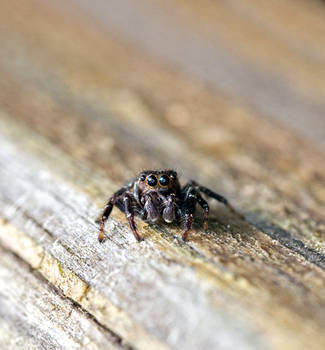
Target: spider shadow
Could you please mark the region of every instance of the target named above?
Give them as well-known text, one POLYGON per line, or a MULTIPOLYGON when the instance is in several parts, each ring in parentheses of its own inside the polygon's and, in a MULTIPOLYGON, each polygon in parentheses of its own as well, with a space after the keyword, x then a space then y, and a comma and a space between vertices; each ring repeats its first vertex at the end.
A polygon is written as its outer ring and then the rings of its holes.
POLYGON ((255 235, 256 230, 246 219, 246 213, 243 218, 239 218, 236 214, 230 212, 227 209, 220 206, 210 211, 208 223, 208 229, 206 232, 203 228, 203 216, 201 212, 196 212, 194 218, 193 230, 197 234, 195 235, 213 239, 217 238, 219 239, 230 235, 234 237, 239 235, 242 240, 246 240, 250 238, 255 235))
POLYGON ((230 236, 237 237, 240 235, 242 241, 251 239, 257 230, 244 219, 239 218, 234 214, 228 211, 227 208, 218 207, 218 208, 211 210, 208 221, 209 227, 206 232, 203 227, 204 222, 203 217, 203 213, 199 210, 196 211, 193 218, 193 224, 187 240, 183 241, 182 236, 184 232, 184 219, 181 218, 179 221, 167 224, 162 221, 156 223, 152 223, 145 221, 148 226, 163 235, 167 239, 171 238, 177 241, 180 245, 188 244, 192 242, 197 243, 201 242, 202 243, 207 240, 219 240, 230 236))

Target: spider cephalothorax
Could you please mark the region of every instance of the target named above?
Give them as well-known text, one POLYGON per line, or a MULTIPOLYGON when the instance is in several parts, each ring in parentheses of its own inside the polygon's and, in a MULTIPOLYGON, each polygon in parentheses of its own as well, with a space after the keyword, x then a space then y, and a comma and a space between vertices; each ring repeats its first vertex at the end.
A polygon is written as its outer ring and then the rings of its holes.
POLYGON ((217 200, 227 206, 232 212, 237 213, 224 197, 193 181, 191 181, 183 187, 180 186, 176 172, 172 170, 150 170, 141 172, 138 176, 112 195, 109 199, 100 218, 100 232, 98 238, 100 242, 103 240, 105 222, 109 216, 115 204, 125 214, 135 237, 138 241, 142 240, 137 231, 134 220, 135 215, 139 216, 143 219, 153 223, 160 219, 168 223, 177 222, 182 218, 184 221, 184 230, 183 239, 186 240, 192 225, 193 217, 197 203, 204 209, 204 227, 206 231, 208 227, 208 220, 209 206, 201 194, 202 193, 217 200))

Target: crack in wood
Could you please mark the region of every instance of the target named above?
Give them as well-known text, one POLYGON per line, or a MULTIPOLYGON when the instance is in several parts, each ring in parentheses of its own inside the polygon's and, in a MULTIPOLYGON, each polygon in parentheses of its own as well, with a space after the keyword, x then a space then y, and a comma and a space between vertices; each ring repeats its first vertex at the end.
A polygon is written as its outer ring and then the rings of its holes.
MULTIPOLYGON (((100 327, 102 331, 107 333, 108 340, 119 346, 119 349, 124 350, 135 350, 136 348, 127 343, 124 339, 103 324, 93 315, 89 311, 82 307, 80 303, 68 296, 64 294, 62 290, 52 283, 41 273, 39 268, 36 268, 32 266, 24 259, 18 254, 11 250, 9 250, 4 246, 0 243, 0 248, 7 252, 7 254, 11 255, 22 267, 27 268, 31 274, 39 280, 42 284, 46 284, 49 289, 56 295, 58 295, 61 299, 69 301, 73 307, 81 312, 86 317, 91 320, 100 327)), ((89 285, 84 294, 83 297, 87 294, 89 290, 89 285)), ((17 323, 14 319, 12 324, 17 326, 17 323)), ((70 314, 70 317, 73 310, 72 307, 70 314)), ((83 301, 81 297, 80 302, 83 301)))
POLYGON ((283 245, 293 252, 297 253, 303 257, 309 262, 316 265, 324 270, 325 270, 325 255, 316 251, 311 248, 306 246, 301 240, 294 238, 290 232, 283 229, 277 225, 270 222, 259 217, 255 214, 247 213, 247 221, 254 226, 270 237, 276 240, 283 245))

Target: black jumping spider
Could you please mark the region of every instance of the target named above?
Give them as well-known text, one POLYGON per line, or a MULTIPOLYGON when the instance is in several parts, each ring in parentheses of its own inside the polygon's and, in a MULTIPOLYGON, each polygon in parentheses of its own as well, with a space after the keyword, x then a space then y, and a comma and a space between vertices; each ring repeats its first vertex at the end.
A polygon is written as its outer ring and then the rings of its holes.
POLYGON ((154 224, 161 217, 165 222, 170 223, 184 219, 184 229, 183 240, 186 240, 192 225, 193 217, 197 203, 204 209, 204 229, 208 230, 208 221, 209 207, 204 198, 202 198, 201 193, 213 198, 227 206, 231 211, 239 215, 229 203, 226 198, 195 182, 191 181, 182 188, 178 180, 177 173, 172 170, 157 170, 159 171, 148 170, 140 173, 138 177, 134 179, 112 195, 109 199, 99 220, 100 226, 99 241, 102 242, 104 235, 104 226, 115 204, 125 214, 135 237, 138 241, 142 240, 137 231, 134 219, 135 215, 154 224))

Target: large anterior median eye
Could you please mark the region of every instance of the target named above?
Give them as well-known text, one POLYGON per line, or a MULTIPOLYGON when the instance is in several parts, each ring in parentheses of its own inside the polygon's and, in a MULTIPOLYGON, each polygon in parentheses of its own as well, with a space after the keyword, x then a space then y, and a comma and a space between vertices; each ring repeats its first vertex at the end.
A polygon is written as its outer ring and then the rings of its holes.
POLYGON ((156 176, 152 175, 150 175, 149 177, 148 175, 147 182, 148 185, 153 187, 157 185, 157 180, 156 176))
POLYGON ((159 179, 159 182, 161 186, 166 186, 168 185, 170 181, 168 176, 166 175, 161 175, 159 179))

